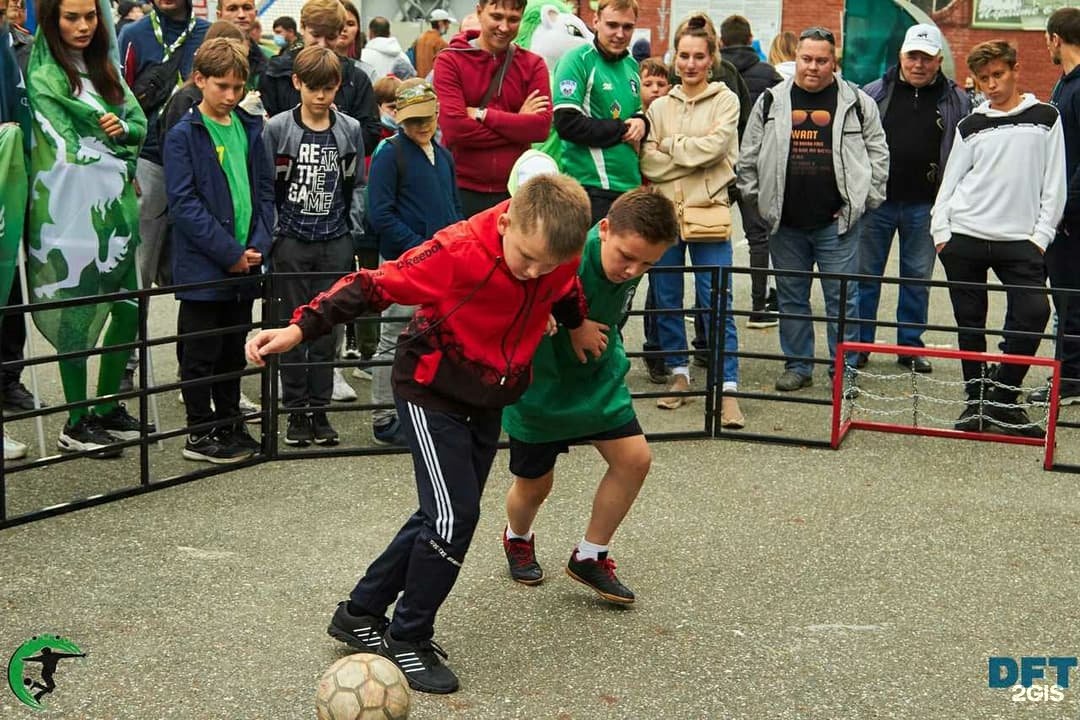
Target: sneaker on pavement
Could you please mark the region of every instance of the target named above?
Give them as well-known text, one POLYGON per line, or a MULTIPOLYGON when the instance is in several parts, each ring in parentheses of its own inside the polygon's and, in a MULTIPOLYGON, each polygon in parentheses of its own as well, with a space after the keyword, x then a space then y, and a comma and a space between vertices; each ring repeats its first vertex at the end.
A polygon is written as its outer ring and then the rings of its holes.
MULTIPOLYGON (((4 410, 11 412, 21 412, 35 410, 35 399, 32 393, 27 389, 23 383, 16 381, 7 385, 2 392, 2 406, 4 410)), ((48 407, 45 403, 41 402, 40 407, 48 407)))
MULTIPOLYGON (((111 411, 98 417, 100 426, 114 438, 121 441, 138 439, 141 435, 141 426, 140 421, 128 412, 124 403, 119 403, 111 411)), ((154 424, 147 422, 147 434, 156 433, 157 429, 154 424)))
POLYGON ((113 458, 118 457, 123 453, 123 448, 114 446, 117 440, 102 427, 98 417, 88 412, 73 425, 68 421, 60 432, 57 445, 60 452, 92 452, 91 458, 113 458))
POLYGON ((413 642, 394 639, 388 631, 384 636, 378 652, 396 664, 405 676, 411 688, 423 692, 438 694, 446 694, 456 692, 460 686, 457 676, 441 661, 449 656, 433 639, 413 642))
POLYGON ((791 370, 785 370, 777 380, 775 384, 776 390, 784 392, 796 391, 813 385, 813 378, 809 375, 803 375, 791 370))
POLYGON ((369 369, 365 367, 360 367, 358 366, 353 369, 352 374, 353 378, 371 381, 373 378, 369 369))
POLYGON ((375 442, 380 445, 405 447, 407 444, 401 426, 399 419, 395 416, 392 420, 373 425, 373 437, 375 442))
POLYGON ((510 574, 513 580, 519 583, 530 586, 539 584, 544 579, 544 574, 535 557, 535 534, 528 540, 517 538, 507 538, 505 527, 502 533, 503 546, 509 565, 510 574))
POLYGON ((635 596, 632 591, 619 581, 615 573, 616 565, 606 552, 600 552, 598 560, 586 559, 579 559, 576 547, 566 567, 566 572, 569 577, 591 588, 604 599, 614 603, 623 604, 632 604, 635 600, 635 596))
POLYGON ((285 444, 304 447, 313 442, 315 438, 313 428, 309 416, 303 413, 290 413, 288 417, 288 422, 285 439, 285 444))
MULTIPOLYGON (((238 407, 239 410, 242 414, 247 415, 261 412, 261 406, 253 401, 241 391, 238 407)), ((259 422, 259 418, 247 419, 247 422, 259 422)))
POLYGON ((254 453, 259 453, 262 449, 261 443, 253 438, 247 430, 244 423, 237 422, 233 426, 220 429, 217 434, 218 439, 238 446, 242 448, 250 450, 254 453))
POLYGON ((957 420, 954 424, 954 429, 959 431, 972 432, 978 432, 982 431, 982 405, 977 398, 972 399, 968 398, 966 406, 957 420))
POLYGON ((346 381, 340 368, 334 368, 333 375, 333 381, 332 400, 336 402, 352 402, 358 399, 356 391, 346 381))
POLYGON ((9 436, 5 433, 3 437, 3 456, 4 460, 14 460, 23 458, 27 455, 28 449, 27 445, 9 436))
POLYGON ((661 385, 666 385, 670 377, 663 357, 645 357, 643 360, 647 370, 650 382, 661 385))
POLYGON ((384 635, 389 624, 389 620, 383 616, 365 615, 352 615, 348 610, 348 601, 341 601, 338 605, 327 629, 329 635, 356 650, 363 653, 378 653, 384 635))
POLYGON ((339 440, 339 434, 331 425, 325 412, 314 412, 311 417, 311 424, 314 444, 323 445, 337 445, 339 440))
MULTIPOLYGON (((1080 404, 1080 383, 1062 382, 1060 386, 1059 401, 1060 406, 1080 404)), ((1028 396, 1028 402, 1033 405, 1048 405, 1049 391, 1049 384, 1031 392, 1028 396)))
POLYGON ((208 433, 201 436, 189 435, 181 455, 188 460, 208 462, 214 464, 231 464, 241 462, 250 458, 255 453, 252 449, 243 447, 232 439, 230 435, 215 433, 208 433))
POLYGON ((135 387, 134 374, 134 368, 125 369, 125 370, 117 390, 118 393, 126 393, 134 391, 135 387))
POLYGON ((764 329, 778 326, 779 320, 775 314, 768 312, 767 307, 764 306, 753 309, 747 319, 747 327, 753 329, 764 329))
POLYGON ((1045 437, 1045 430, 1038 424, 1033 422, 1023 408, 1017 405, 1016 392, 1004 391, 992 391, 989 395, 988 400, 984 405, 984 412, 985 416, 983 423, 984 429, 990 432, 1007 435, 1041 439, 1045 437))

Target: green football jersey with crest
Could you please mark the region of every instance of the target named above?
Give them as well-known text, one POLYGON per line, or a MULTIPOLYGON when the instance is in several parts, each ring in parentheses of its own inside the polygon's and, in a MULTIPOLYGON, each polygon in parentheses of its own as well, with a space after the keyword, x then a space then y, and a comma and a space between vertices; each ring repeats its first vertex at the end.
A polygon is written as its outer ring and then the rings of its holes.
MULTIPOLYGON (((569 52, 560 59, 553 78, 553 110, 572 109, 594 119, 626 121, 641 110, 639 69, 636 62, 628 55, 616 61, 606 60, 592 43, 569 52)), ((608 190, 622 192, 641 186, 638 155, 630 145, 622 142, 607 148, 593 148, 562 140, 560 169, 583 184, 608 190)))

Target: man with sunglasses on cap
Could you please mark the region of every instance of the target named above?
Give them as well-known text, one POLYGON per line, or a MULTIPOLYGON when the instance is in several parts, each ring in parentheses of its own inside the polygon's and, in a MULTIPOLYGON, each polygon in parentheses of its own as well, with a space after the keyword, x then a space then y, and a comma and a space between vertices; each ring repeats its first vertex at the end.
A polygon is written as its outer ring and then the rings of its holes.
MULTIPOLYGON (((889 153, 877 106, 861 89, 837 78, 835 38, 827 28, 810 28, 802 33, 796 51, 795 77, 764 91, 755 104, 742 139, 738 171, 738 187, 745 202, 756 202, 763 218, 770 226, 770 250, 775 270, 819 271, 823 273, 854 274, 858 271, 858 237, 853 230, 866 210, 879 206, 884 201, 889 164, 889 153)), ((777 276, 781 348, 786 357, 785 370, 774 384, 778 391, 793 391, 813 385, 814 328, 811 321, 796 316, 811 316, 809 276, 777 276)), ((857 318, 858 307, 855 283, 849 283, 846 298, 841 298, 839 279, 821 279, 828 317, 838 318, 843 301, 847 318, 857 318)), ((829 360, 835 356, 837 323, 828 323, 829 360)), ((846 339, 853 342, 858 336, 858 323, 847 324, 846 339)))
MULTIPOLYGON (((955 136, 955 127, 971 110, 967 93, 941 72, 943 43, 940 30, 935 25, 917 24, 908 29, 899 53, 899 62, 863 89, 877 102, 890 152, 890 164, 885 203, 868 213, 860 234, 860 275, 883 276, 895 233, 899 233, 899 276, 930 280, 936 255, 930 232, 930 212, 955 136)), ((900 284, 895 321, 916 325, 896 329, 896 343, 912 349, 896 359, 899 364, 920 373, 931 373, 932 363, 917 352, 924 346, 922 335, 928 316, 929 286, 900 284)), ((860 318, 873 321, 877 317, 881 285, 875 282, 859 282, 860 318)), ((860 327, 860 341, 874 343, 877 324, 870 321, 860 327)), ((865 366, 869 353, 860 353, 856 366, 865 366)))

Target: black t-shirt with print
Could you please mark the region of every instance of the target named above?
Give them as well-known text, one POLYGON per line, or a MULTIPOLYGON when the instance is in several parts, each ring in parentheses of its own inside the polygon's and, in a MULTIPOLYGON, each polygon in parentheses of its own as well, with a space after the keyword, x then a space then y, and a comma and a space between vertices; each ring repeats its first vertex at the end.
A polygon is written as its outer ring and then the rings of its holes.
POLYGON ((278 234, 298 239, 305 242, 321 242, 336 239, 348 233, 343 189, 338 165, 339 153, 331 127, 318 132, 303 125, 300 115, 300 108, 295 108, 293 117, 303 129, 303 135, 287 181, 286 197, 278 212, 278 234))
POLYGON ((825 89, 816 93, 808 92, 793 84, 791 88, 792 124, 784 199, 781 223, 786 226, 802 230, 816 230, 831 224, 843 203, 837 185, 833 161, 832 128, 837 106, 838 94, 837 86, 834 81, 825 89))

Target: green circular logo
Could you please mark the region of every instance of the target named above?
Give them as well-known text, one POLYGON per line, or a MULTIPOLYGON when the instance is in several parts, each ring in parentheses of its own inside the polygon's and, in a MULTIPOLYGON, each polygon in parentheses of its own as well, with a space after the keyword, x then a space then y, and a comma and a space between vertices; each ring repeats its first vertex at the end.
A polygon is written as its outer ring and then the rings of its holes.
POLYGON ((8 664, 8 680, 11 691, 24 705, 37 710, 46 709, 40 700, 56 688, 55 675, 59 662, 64 659, 85 657, 85 653, 71 640, 59 636, 44 634, 27 640, 15 650, 8 664), (25 675, 26 665, 40 665, 40 681, 25 675))

